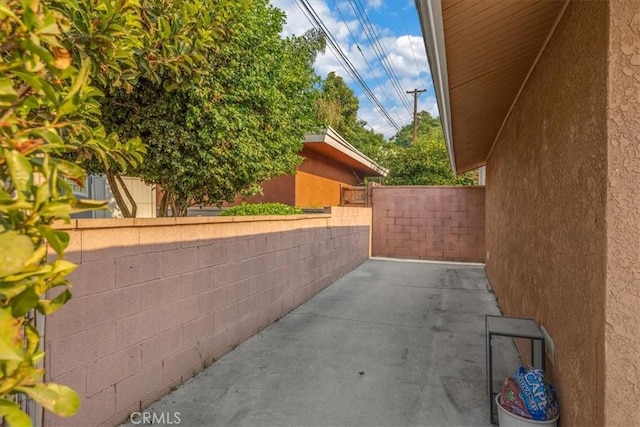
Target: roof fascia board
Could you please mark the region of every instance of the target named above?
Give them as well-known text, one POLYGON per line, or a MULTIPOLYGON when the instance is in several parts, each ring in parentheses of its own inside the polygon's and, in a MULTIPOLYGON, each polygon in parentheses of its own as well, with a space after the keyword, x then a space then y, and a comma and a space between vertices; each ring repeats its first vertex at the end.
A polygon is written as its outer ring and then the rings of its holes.
POLYGON ((305 143, 324 143, 341 152, 371 170, 383 176, 387 176, 389 171, 378 164, 359 151, 349 143, 331 127, 328 127, 323 134, 308 134, 305 138, 305 143))
POLYGON ((455 153, 453 147, 453 142, 448 77, 442 13, 442 9, 441 0, 415 0, 415 3, 422 29, 423 37, 428 57, 429 66, 434 83, 436 96, 446 144, 452 169, 456 173, 458 173, 455 158, 455 153))

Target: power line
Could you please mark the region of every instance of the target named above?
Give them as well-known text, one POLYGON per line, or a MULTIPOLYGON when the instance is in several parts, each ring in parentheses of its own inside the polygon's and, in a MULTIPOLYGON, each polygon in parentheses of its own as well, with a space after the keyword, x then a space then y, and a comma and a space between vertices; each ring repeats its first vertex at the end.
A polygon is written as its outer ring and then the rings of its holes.
POLYGON ((401 12, 402 20, 406 31, 410 46, 415 65, 416 65, 416 69, 418 77, 420 74, 420 70, 416 57, 410 33, 408 27, 408 26, 404 13, 404 8, 401 12))
POLYGON ((301 9, 313 26, 321 30, 329 42, 329 46, 336 57, 343 65, 345 69, 362 88, 366 97, 371 101, 373 105, 377 106, 381 115, 395 127, 399 130, 398 126, 362 78, 348 58, 346 56, 333 36, 312 7, 307 0, 299 0, 299 7, 301 3, 305 10, 301 9))
POLYGON ((345 69, 362 88, 365 95, 378 110, 383 117, 398 130, 401 129, 385 108, 380 102, 348 58, 344 53, 335 39, 324 23, 307 0, 298 0, 298 6, 302 5, 303 9, 301 8, 313 26, 321 30, 325 36, 328 42, 330 48, 336 57, 343 65, 345 69))
MULTIPOLYGON (((342 12, 336 1, 337 0, 333 0, 333 3, 340 17, 344 23, 356 47, 360 53, 373 77, 380 88, 384 87, 380 82, 368 60, 364 54, 357 41, 356 38, 350 28, 347 21, 342 13, 342 12)), ((393 104, 392 103, 387 94, 386 91, 383 91, 383 95, 389 103, 393 104)), ((396 110, 396 116, 400 119, 398 112, 396 110)))
POLYGON ((372 26, 359 2, 358 4, 352 1, 348 1, 356 17, 362 26, 364 33, 371 43, 372 48, 390 81, 394 89, 405 106, 410 113, 410 107, 406 102, 392 66, 387 60, 387 54, 376 36, 372 26))
POLYGON ((349 0, 349 3, 356 17, 363 27, 364 32, 371 43, 374 52, 378 58, 400 100, 410 114, 411 108, 403 93, 401 85, 393 67, 388 58, 388 54, 384 45, 376 35, 376 31, 368 18, 364 8, 359 0, 349 0))

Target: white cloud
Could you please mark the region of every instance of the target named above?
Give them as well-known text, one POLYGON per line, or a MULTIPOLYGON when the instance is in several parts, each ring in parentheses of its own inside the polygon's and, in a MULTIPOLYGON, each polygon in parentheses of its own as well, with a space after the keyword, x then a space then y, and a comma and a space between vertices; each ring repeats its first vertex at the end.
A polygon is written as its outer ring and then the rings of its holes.
MULTIPOLYGON (((356 18, 350 5, 345 1, 337 2, 341 14, 336 10, 331 10, 328 5, 335 6, 331 0, 313 0, 311 5, 344 53, 394 120, 401 126, 411 123, 413 99, 411 95, 403 92, 416 88, 431 91, 419 97, 419 110, 425 110, 437 116, 437 106, 433 93, 427 58, 421 34, 408 34, 394 35, 391 30, 372 23, 377 39, 386 52, 384 60, 390 65, 399 81, 399 92, 394 88, 360 23, 356 18), (405 105, 406 101, 411 107, 409 112, 405 105)), ((323 78, 332 71, 344 78, 357 95, 360 101, 359 117, 364 120, 376 131, 382 133, 388 138, 395 134, 396 130, 372 104, 364 95, 363 91, 346 70, 328 46, 325 53, 318 56, 314 65, 317 73, 323 78)), ((288 18, 283 30, 283 35, 299 35, 313 27, 294 0, 271 0, 271 4, 283 10, 288 18)), ((367 0, 367 8, 379 8, 382 4, 381 0, 367 0)))
POLYGON ((403 35, 391 41, 392 45, 389 59, 398 73, 407 76, 414 76, 422 74, 428 70, 428 62, 422 39, 421 37, 409 35, 403 35))

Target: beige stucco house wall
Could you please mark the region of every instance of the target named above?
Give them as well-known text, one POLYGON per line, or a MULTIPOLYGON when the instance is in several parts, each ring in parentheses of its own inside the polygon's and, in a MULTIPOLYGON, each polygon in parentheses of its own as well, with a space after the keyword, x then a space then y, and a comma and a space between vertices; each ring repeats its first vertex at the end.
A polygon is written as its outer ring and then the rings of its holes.
POLYGON ((640 181, 640 3, 628 1, 573 1, 569 5, 493 149, 487 161, 487 273, 506 315, 533 317, 549 331, 555 343, 555 361, 548 364, 550 376, 560 391, 563 425, 640 425, 640 181))
POLYGON ((607 268, 606 273, 604 351, 605 363, 605 421, 612 425, 640 425, 640 183, 640 2, 627 0, 610 2, 609 26, 607 108, 608 131, 607 148, 606 250, 607 268))
POLYGON ((550 333, 555 345, 554 361, 547 360, 547 373, 559 391, 563 425, 604 425, 604 380, 605 376, 604 333, 606 267, 607 136, 607 2, 574 3, 569 6, 532 74, 487 161, 486 212, 487 273, 505 315, 534 318, 550 333))
POLYGON ((459 171, 486 163, 486 271, 505 315, 533 318, 549 332, 554 342, 553 360, 547 359, 547 374, 559 390, 562 426, 640 426, 640 231, 640 2, 633 0, 495 2, 417 1, 439 95, 440 109, 454 167, 459 171), (500 56, 468 55, 469 45, 480 41, 489 51, 493 42, 500 56), (434 25, 425 25, 427 12, 437 17, 434 25), (534 46, 527 58, 523 46, 534 46), (469 126, 477 127, 477 132, 468 133, 469 126), (509 39, 495 36, 509 33, 509 39), (510 88, 506 83, 520 80, 510 88))

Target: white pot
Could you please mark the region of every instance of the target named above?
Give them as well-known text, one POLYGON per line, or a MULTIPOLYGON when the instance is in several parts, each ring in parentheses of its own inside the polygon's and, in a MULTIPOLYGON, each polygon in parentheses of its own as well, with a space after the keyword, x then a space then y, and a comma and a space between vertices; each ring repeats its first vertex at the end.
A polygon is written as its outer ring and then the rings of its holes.
POLYGON ((557 425, 558 416, 551 420, 540 421, 524 418, 510 412, 501 406, 499 402, 500 393, 495 398, 496 405, 498 410, 498 422, 500 427, 528 427, 539 426, 556 427, 557 425))

